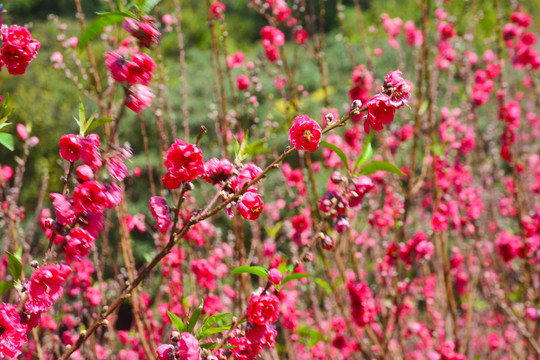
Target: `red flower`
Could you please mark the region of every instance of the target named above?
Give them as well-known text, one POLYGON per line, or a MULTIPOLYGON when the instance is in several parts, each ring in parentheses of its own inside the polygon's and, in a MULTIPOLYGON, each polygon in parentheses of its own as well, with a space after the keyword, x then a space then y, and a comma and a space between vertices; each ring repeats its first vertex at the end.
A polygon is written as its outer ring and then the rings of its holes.
POLYGON ((216 289, 216 285, 214 273, 214 267, 205 259, 199 260, 195 259, 191 265, 191 269, 196 276, 198 284, 204 288, 208 289, 208 290, 212 291, 216 289))
POLYGON ((268 277, 271 282, 275 284, 279 284, 282 281, 283 277, 282 272, 277 269, 274 268, 269 271, 268 277))
POLYGON ((158 360, 168 360, 174 357, 174 347, 170 344, 161 344, 156 350, 158 360))
POLYGON ((133 85, 139 83, 143 85, 147 85, 150 81, 152 77, 152 72, 155 70, 156 66, 152 58, 148 55, 144 53, 138 53, 133 55, 132 60, 125 63, 125 69, 126 79, 129 84, 133 85))
POLYGON ((226 5, 219 1, 216 1, 210 5, 210 11, 215 18, 222 19, 223 17, 223 13, 224 13, 226 9, 226 5))
POLYGON ((216 184, 220 182, 225 181, 229 178, 234 168, 230 161, 226 158, 219 160, 216 158, 212 158, 205 163, 205 173, 204 178, 208 183, 212 184, 216 184))
POLYGON ((238 76, 236 81, 236 85, 239 90, 247 90, 250 84, 250 78, 244 75, 239 75, 241 76, 238 76))
POLYGON ((241 51, 237 51, 234 55, 226 57, 228 68, 241 67, 243 64, 245 60, 245 56, 241 51))
POLYGON ((247 315, 250 323, 255 323, 261 325, 265 325, 270 322, 276 322, 279 316, 279 299, 275 295, 271 294, 265 294, 263 295, 253 295, 250 299, 247 311, 247 315))
POLYGON ((264 26, 261 31, 260 33, 263 40, 263 45, 273 45, 277 47, 283 46, 285 42, 285 37, 284 33, 280 30, 274 27, 270 26, 264 26))
POLYGON ((448 227, 448 221, 447 216, 440 212, 435 212, 432 217, 432 227, 434 231, 438 232, 446 230, 448 227))
POLYGON ((2 331, 0 334, 0 358, 17 358, 22 352, 22 346, 28 341, 26 333, 26 326, 21 324, 21 319, 16 307, 10 304, 2 303, 0 306, 0 328, 2 331))
POLYGON ((40 46, 39 41, 32 39, 29 31, 23 27, 16 25, 12 25, 11 27, 3 26, 1 31, 3 46, 0 52, 0 69, 3 64, 7 67, 9 73, 13 75, 19 75, 24 74, 29 63, 35 58, 40 46))
POLYGON ((403 78, 401 71, 397 70, 388 73, 384 80, 383 89, 383 93, 390 95, 390 104, 398 108, 402 106, 408 102, 410 98, 411 94, 411 89, 410 87, 403 78))
POLYGON ((106 191, 106 187, 100 183, 95 181, 86 181, 75 188, 72 198, 73 206, 74 211, 78 214, 96 212, 103 212, 108 202, 106 191))
POLYGON ((57 193, 50 193, 50 197, 53 201, 53 206, 54 206, 58 222, 62 225, 69 225, 74 222, 77 217, 72 208, 71 204, 68 199, 64 195, 57 193))
POLYGON ((114 52, 108 52, 105 58, 105 64, 109 70, 114 80, 118 82, 126 82, 126 69, 125 65, 127 61, 124 57, 114 52))
POLYGON ((370 130, 370 125, 373 130, 378 131, 383 130, 383 124, 387 125, 393 122, 394 115, 396 108, 391 104, 389 96, 384 94, 377 94, 371 98, 367 104, 368 108, 368 113, 367 118, 364 123, 364 127, 365 131, 369 134, 370 130))
POLYGON ((66 237, 66 243, 65 247, 66 261, 71 264, 75 260, 80 260, 85 257, 89 254, 90 250, 94 245, 95 238, 87 231, 81 228, 74 228, 68 237, 66 237))
POLYGON ((126 102, 126 106, 135 112, 139 114, 145 109, 151 105, 152 100, 155 96, 150 88, 141 84, 137 84, 129 88, 129 96, 126 102))
POLYGON ((228 344, 233 347, 231 351, 235 359, 242 360, 250 360, 254 359, 258 354, 260 350, 258 344, 253 343, 246 337, 234 337, 228 340, 228 344))
POLYGON ((100 168, 102 164, 102 161, 100 156, 99 147, 101 145, 99 135, 95 134, 91 134, 86 137, 79 140, 80 147, 80 151, 79 151, 82 162, 87 165, 93 170, 96 170, 100 168))
POLYGON ((367 284, 362 282, 357 282, 348 284, 349 297, 351 302, 352 316, 353 321, 359 326, 364 326, 374 320, 376 312, 375 305, 371 290, 367 284))
POLYGON ((320 140, 322 134, 322 130, 319 124, 314 120, 313 120, 306 115, 301 115, 303 116, 296 117, 294 123, 289 131, 289 139, 292 146, 299 150, 306 150, 312 152, 318 149, 320 140))
POLYGON ((131 18, 126 18, 122 24, 125 30, 133 36, 138 40, 140 46, 149 48, 153 44, 158 44, 161 36, 161 34, 157 29, 155 24, 155 20, 150 16, 147 15, 142 17, 141 21, 137 21, 131 18))
POLYGON ((364 176, 360 176, 355 179, 353 185, 350 189, 348 194, 349 196, 348 198, 349 206, 354 207, 361 205, 364 197, 374 186, 373 182, 370 177, 364 176))
POLYGON ((262 199, 260 194, 254 192, 248 191, 241 197, 238 203, 238 209, 240 213, 245 219, 250 220, 255 220, 259 217, 263 210, 264 206, 262 199))
POLYGON ((301 30, 296 30, 293 35, 293 37, 296 43, 299 44, 304 44, 308 38, 308 32, 303 29, 299 29, 301 30))
POLYGON ((244 168, 240 170, 237 177, 231 181, 231 188, 235 191, 241 190, 245 185, 246 183, 250 182, 256 178, 262 173, 262 169, 261 169, 256 165, 252 163, 248 163, 244 168))
POLYGON ((63 285, 67 277, 71 272, 72 270, 70 266, 66 264, 58 264, 54 265, 48 265, 40 268, 33 273, 30 279, 28 287, 28 300, 25 305, 25 308, 31 313, 39 313, 43 312, 62 296, 63 292, 63 285))
POLYGON ((171 216, 170 209, 167 204, 167 200, 162 197, 158 196, 152 196, 150 200, 150 210, 152 215, 157 221, 155 227, 162 233, 166 233, 171 223, 171 216))
POLYGON ((81 148, 80 144, 79 139, 76 135, 72 134, 68 134, 62 136, 59 143, 60 147, 60 155, 63 159, 67 161, 74 162, 78 160, 80 156, 79 152, 81 148))
POLYGON ((165 161, 164 163, 171 175, 181 181, 187 181, 189 182, 205 174, 202 150, 201 151, 197 146, 190 144, 178 139, 176 139, 167 152, 164 157, 165 161))
POLYGON ((180 359, 187 360, 199 360, 199 343, 197 339, 191 334, 187 332, 183 332, 180 337, 178 344, 178 350, 177 354, 180 359))

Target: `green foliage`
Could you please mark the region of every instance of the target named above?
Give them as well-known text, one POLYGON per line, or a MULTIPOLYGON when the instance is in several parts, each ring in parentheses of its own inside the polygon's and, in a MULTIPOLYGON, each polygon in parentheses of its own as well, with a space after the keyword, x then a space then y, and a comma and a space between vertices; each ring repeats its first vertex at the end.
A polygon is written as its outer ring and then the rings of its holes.
POLYGON ((23 266, 21 261, 20 256, 15 255, 10 253, 11 252, 6 252, 7 257, 8 261, 8 267, 11 274, 14 280, 18 282, 22 279, 23 273, 23 266))
POLYGON ((371 131, 366 138, 363 147, 362 152, 360 156, 355 163, 353 172, 356 172, 357 168, 363 165, 366 161, 370 159, 373 154, 373 150, 372 143, 373 134, 371 131))
POLYGON ((108 12, 106 13, 101 13, 90 25, 84 32, 79 40, 78 45, 79 50, 85 49, 89 42, 95 39, 100 36, 103 31, 105 27, 117 24, 123 21, 127 17, 135 17, 132 13, 128 12, 108 12))
POLYGON ((186 331, 192 334, 198 321, 202 313, 203 306, 202 302, 198 307, 194 309, 187 323, 186 327, 186 331))
POLYGON ((282 280, 281 285, 283 285, 293 280, 299 279, 302 278, 308 278, 313 276, 314 275, 303 273, 294 273, 287 276, 282 280))
POLYGON ((266 279, 268 279, 268 270, 262 267, 258 266, 240 266, 231 271, 231 274, 236 274, 249 273, 260 277, 266 279))
POLYGON ((351 173, 350 167, 349 166, 347 157, 343 150, 341 149, 337 146, 331 143, 324 141, 320 141, 320 145, 328 148, 335 152, 340 158, 342 161, 348 172, 351 173))
POLYGON ((386 161, 372 161, 364 166, 360 171, 359 174, 364 175, 369 175, 373 174, 378 171, 384 171, 404 176, 406 175, 396 166, 386 161))
POLYGON ((171 321, 171 322, 178 332, 182 333, 184 331, 185 327, 183 323, 179 317, 173 314, 167 310, 167 313, 171 321))

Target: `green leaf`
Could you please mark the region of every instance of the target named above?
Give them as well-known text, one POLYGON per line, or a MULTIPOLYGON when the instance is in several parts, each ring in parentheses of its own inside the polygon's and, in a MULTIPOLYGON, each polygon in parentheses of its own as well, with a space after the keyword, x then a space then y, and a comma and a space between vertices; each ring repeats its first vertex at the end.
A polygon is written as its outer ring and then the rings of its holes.
POLYGON ((370 175, 375 173, 378 171, 384 171, 397 174, 404 176, 405 175, 397 166, 386 161, 372 161, 364 166, 358 174, 365 175, 370 175))
POLYGON ((127 17, 134 17, 134 14, 127 12, 109 12, 105 13, 101 13, 90 25, 85 31, 82 35, 79 41, 78 46, 79 49, 82 50, 88 45, 88 43, 98 37, 103 31, 105 27, 119 23, 123 21, 127 17))
POLYGON ((167 313, 172 323, 177 330, 177 331, 181 333, 183 332, 185 327, 183 323, 179 317, 175 315, 168 311, 167 312, 167 313))
POLYGON ((261 277, 265 279, 268 279, 268 270, 262 267, 258 266, 240 266, 231 271, 231 274, 235 274, 248 273, 261 277))
POLYGON ((19 246, 16 251, 14 255, 18 258, 20 259, 22 258, 23 248, 22 246, 19 246))
POLYGON ((361 155, 360 156, 355 163, 354 168, 354 172, 356 172, 356 169, 365 163, 372 156, 373 152, 372 144, 373 132, 370 132, 365 140, 361 155))
POLYGON ((203 303, 201 303, 198 307, 194 309, 192 314, 187 324, 186 332, 193 333, 193 331, 201 315, 203 307, 203 303))
POLYGON ((283 224, 283 221, 279 221, 272 227, 265 227, 265 230, 267 234, 270 238, 276 238, 277 235, 283 224))
POLYGON ((7 133, 0 133, 0 144, 1 144, 5 147, 11 151, 15 150, 14 149, 14 142, 13 137, 11 134, 7 133))
POLYGON ((13 288, 13 283, 11 282, 3 281, 1 282, 0 283, 0 296, 1 296, 5 293, 12 288, 13 288))
POLYGON ((238 157, 240 149, 240 145, 237 139, 235 138, 233 138, 234 142, 233 140, 233 147, 235 155, 235 157, 238 157))
POLYGON ((143 1, 141 6, 140 7, 141 11, 145 14, 148 14, 161 0, 147 0, 143 1))
POLYGON ((86 118, 84 106, 82 100, 79 100, 79 119, 78 117, 79 122, 78 123, 80 127, 80 133, 84 134, 84 130, 86 126, 86 118))
POLYGON ((349 173, 351 172, 347 158, 344 152, 339 147, 335 145, 325 141, 320 141, 320 145, 324 146, 332 150, 339 156, 346 168, 349 173))
MULTIPOLYGON (((217 347, 218 345, 218 343, 213 343, 207 342, 209 343, 203 343, 199 345, 201 348, 206 349, 213 349, 217 347)), ((220 348, 222 349, 232 349, 238 346, 227 345, 225 345, 220 348)))
MULTIPOLYGON (((208 318, 197 332, 195 337, 199 340, 211 334, 214 334, 213 330, 217 329, 219 328, 209 329, 217 323, 229 317, 233 317, 231 313, 223 313, 221 314, 217 314, 213 315, 208 318)), ((226 330, 230 329, 230 324, 229 326, 226 330)), ((216 331, 219 332, 223 332, 221 331, 216 331)))
POLYGON ((211 335, 224 332, 230 330, 232 324, 228 324, 230 325, 227 325, 219 327, 215 327, 205 330, 205 332, 197 335, 196 338, 199 340, 203 339, 211 335))
POLYGON ((23 270, 23 266, 20 258, 15 255, 8 252, 6 253, 8 260, 8 267, 13 278, 16 281, 20 280, 22 276, 23 270))
MULTIPOLYGON (((0 121, 0 129, 1 129, 12 124, 13 123, 9 123, 0 121)), ((7 116, 6 119, 7 121, 7 116)))
POLYGON ((247 156, 253 156, 258 153, 260 153, 263 151, 264 147, 263 145, 268 141, 265 137, 264 139, 260 139, 248 145, 244 150, 244 155, 247 156))
POLYGON ((85 130, 84 131, 84 136, 88 135, 91 131, 101 126, 106 123, 114 122, 115 120, 110 118, 104 117, 91 121, 88 122, 85 130))
POLYGON ((286 271, 287 273, 287 266, 285 262, 281 262, 278 267, 278 269, 283 275, 286 271))
POLYGON ((319 278, 315 278, 314 281, 314 282, 325 290, 328 294, 332 294, 333 292, 332 286, 326 281, 323 279, 319 278))
POLYGON ((294 273, 287 276, 282 280, 281 285, 283 285, 293 280, 303 278, 308 278, 313 276, 311 274, 301 273, 294 273))

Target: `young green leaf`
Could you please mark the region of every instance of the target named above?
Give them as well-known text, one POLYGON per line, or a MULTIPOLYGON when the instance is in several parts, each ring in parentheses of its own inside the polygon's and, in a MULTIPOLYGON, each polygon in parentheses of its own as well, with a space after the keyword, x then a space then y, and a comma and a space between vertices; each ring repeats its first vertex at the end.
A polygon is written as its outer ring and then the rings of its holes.
POLYGON ((197 332, 196 336, 199 340, 209 335, 205 333, 213 326, 219 322, 229 317, 233 317, 231 313, 223 313, 221 314, 215 314, 209 317, 208 318, 200 328, 197 332))
POLYGON ((177 331, 181 333, 183 332, 185 327, 183 323, 179 317, 175 315, 168 311, 167 312, 167 313, 172 323, 177 330, 177 331))
POLYGON ((14 149, 14 142, 13 137, 11 134, 7 133, 0 133, 0 144, 1 144, 5 147, 11 151, 15 150, 14 149))
MULTIPOLYGON (((199 344, 200 348, 207 349, 213 349, 217 347, 218 343, 213 343, 210 342, 206 343, 199 344)), ((236 346, 229 345, 225 345, 220 348, 225 349, 232 349, 236 347, 236 346)))
POLYGON ((104 117, 91 121, 89 120, 87 124, 86 128, 84 131, 84 136, 88 135, 91 131, 101 126, 106 123, 114 122, 114 119, 104 117))
POLYGON ((0 296, 1 296, 5 293, 12 288, 13 288, 13 284, 12 282, 2 281, 0 283, 0 296))
POLYGON ((301 273, 294 273, 287 276, 281 281, 281 285, 283 285, 293 280, 303 278, 308 278, 313 276, 311 274, 301 273))
POLYGON ((86 127, 86 122, 87 124, 84 106, 82 100, 79 100, 79 119, 78 117, 79 123, 78 121, 80 128, 80 133, 84 134, 84 130, 86 127))
POLYGON ((198 333, 196 337, 199 340, 203 339, 211 335, 224 332, 230 330, 232 324, 230 324, 228 325, 219 327, 215 327, 208 329, 201 333, 198 333))
POLYGON ((360 171, 359 174, 364 175, 370 175, 375 173, 378 171, 384 171, 400 175, 405 176, 405 175, 397 166, 386 161, 372 161, 364 166, 360 171))
POLYGON ((203 303, 201 303, 198 307, 194 309, 192 314, 189 320, 188 321, 186 331, 190 333, 192 333, 201 315, 203 307, 203 303))
POLYGON ((145 14, 149 14, 152 10, 161 0, 145 0, 144 2, 143 0, 141 7, 140 6, 141 11, 145 14))
POLYGON ((351 172, 350 169, 348 161, 346 156, 342 149, 335 145, 325 141, 321 141, 320 144, 321 146, 325 146, 333 151, 339 156, 343 163, 349 173, 351 172))
POLYGON ((23 266, 21 260, 15 255, 8 252, 6 253, 8 260, 8 267, 13 278, 13 279, 17 281, 21 279, 23 271, 23 266))
POLYGON ((126 17, 130 17, 135 18, 134 14, 127 12, 108 12, 106 13, 102 13, 92 22, 81 36, 78 45, 78 49, 83 50, 88 44, 88 43, 98 37, 103 31, 105 27, 119 23, 123 21, 126 17))
POLYGON ((333 292, 332 286, 326 281, 323 279, 319 278, 315 278, 314 281, 314 282, 325 290, 328 294, 332 294, 333 292))
POLYGON ((268 279, 268 270, 262 267, 258 266, 240 266, 231 271, 231 274, 235 274, 248 273, 261 277, 265 279, 268 279))
POLYGON ((370 132, 366 138, 364 144, 361 155, 360 156, 355 163, 354 168, 354 172, 356 172, 357 168, 364 164, 371 157, 373 153, 372 142, 373 132, 370 132))

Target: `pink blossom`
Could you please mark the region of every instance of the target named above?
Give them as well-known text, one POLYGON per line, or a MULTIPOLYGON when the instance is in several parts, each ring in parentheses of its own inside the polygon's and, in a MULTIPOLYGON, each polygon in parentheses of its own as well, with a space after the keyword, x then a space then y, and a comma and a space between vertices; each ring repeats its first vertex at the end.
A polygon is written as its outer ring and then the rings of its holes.
POLYGON ((251 191, 247 191, 240 199, 238 202, 238 211, 245 219, 250 220, 254 220, 258 219, 263 210, 264 206, 261 195, 257 193, 251 191))
POLYGON ((367 104, 368 108, 368 114, 366 119, 364 123, 364 129, 366 133, 370 134, 370 128, 376 131, 379 131, 383 129, 383 124, 387 125, 393 122, 395 110, 396 110, 395 106, 391 104, 391 99, 388 95, 382 94, 377 94, 371 98, 367 104))
POLYGON ((141 84, 137 84, 129 88, 129 95, 126 101, 126 106, 135 112, 139 114, 145 109, 151 105, 152 100, 155 96, 150 88, 141 84))
POLYGON ((176 139, 167 152, 164 157, 165 161, 164 163, 171 176, 181 181, 185 181, 190 182, 201 176, 205 173, 203 157, 202 151, 197 146, 190 144, 178 139, 176 139))
POLYGON ((166 233, 171 223, 172 219, 169 206, 167 205, 167 201, 163 197, 157 196, 152 196, 150 199, 150 210, 152 215, 157 221, 155 227, 162 233, 166 233))
POLYGON ((292 127, 289 129, 289 140, 292 146, 299 150, 306 150, 312 152, 318 149, 320 140, 322 134, 322 130, 319 124, 306 115, 301 115, 303 116, 296 117, 292 127))
POLYGON ((279 314, 279 299, 275 295, 269 294, 262 295, 252 295, 249 302, 247 313, 248 318, 251 323, 255 323, 261 325, 265 325, 270 322, 274 322, 277 321, 279 314))
POLYGON ((213 16, 219 19, 223 19, 223 15, 226 10, 226 5, 223 3, 219 1, 216 1, 212 3, 210 7, 210 11, 213 16))
POLYGON ((3 329, 0 333, 0 358, 18 358, 22 351, 23 345, 28 341, 26 333, 26 327, 21 324, 21 319, 16 307, 10 304, 2 303, 0 306, 0 329, 3 329))
POLYGON ((63 295, 63 285, 67 277, 71 272, 72 270, 70 266, 66 264, 58 264, 56 265, 48 265, 40 268, 33 273, 30 279, 28 287, 28 300, 25 305, 25 308, 32 313, 40 313, 45 311, 57 300, 63 295))
POLYGON ((199 343, 197 339, 190 333, 185 332, 181 334, 180 339, 178 343, 178 355, 181 359, 190 360, 199 360, 199 343))
POLYGON ((69 264, 76 260, 78 261, 85 257, 89 255, 90 250, 94 245, 95 238, 91 235, 88 231, 81 228, 74 228, 71 232, 66 238, 66 244, 64 248, 66 256, 66 260, 69 264))

